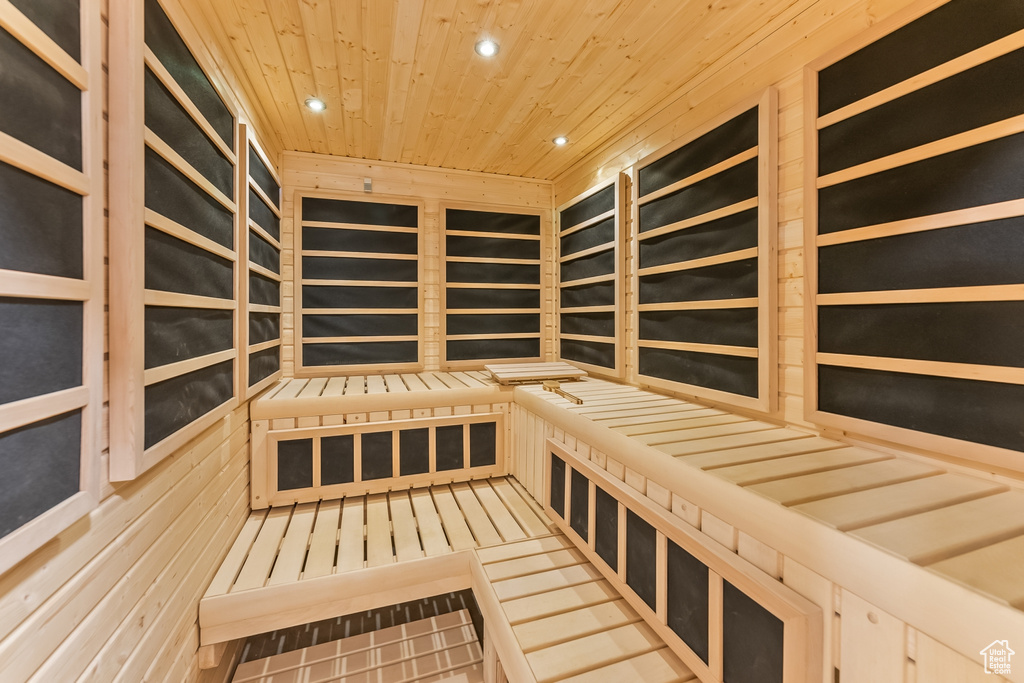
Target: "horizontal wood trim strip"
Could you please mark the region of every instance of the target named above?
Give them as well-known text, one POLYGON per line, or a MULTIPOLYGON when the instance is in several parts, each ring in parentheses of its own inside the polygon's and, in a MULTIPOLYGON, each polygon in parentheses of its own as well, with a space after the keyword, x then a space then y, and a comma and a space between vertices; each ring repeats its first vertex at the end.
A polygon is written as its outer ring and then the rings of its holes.
POLYGON ((541 237, 538 235, 532 235, 516 233, 507 233, 480 231, 463 230, 453 229, 445 229, 445 235, 486 238, 487 239, 515 239, 529 241, 540 241, 541 237))
POLYGON ((144 385, 148 386, 214 365, 236 357, 236 349, 226 349, 226 350, 207 355, 153 368, 145 369, 144 374, 144 385))
POLYGON ((502 258, 486 257, 446 257, 445 261, 448 263, 466 263, 489 264, 516 265, 540 265, 541 259, 502 258))
POLYGON ((711 177, 751 159, 757 157, 759 148, 755 146, 730 158, 658 190, 640 197, 638 204, 642 205, 673 193, 711 177))
POLYGON ((572 261, 583 258, 606 251, 613 250, 616 246, 616 242, 609 242, 598 245, 583 250, 559 257, 559 263, 563 263, 572 261))
POLYGON ((569 281, 563 281, 559 283, 560 287, 565 288, 588 285, 603 282, 614 281, 617 277, 615 273, 609 273, 601 275, 569 281))
POLYGON ((561 228, 557 235, 559 238, 568 236, 615 216, 615 207, 609 210, 580 223, 571 226, 566 228, 561 228))
POLYGON ((257 234, 273 246, 280 252, 282 250, 282 246, 279 240, 271 236, 263 227, 259 225, 250 217, 248 220, 248 225, 249 229, 257 234))
POLYGON ((1014 301, 1024 299, 1024 285, 996 285, 992 286, 961 287, 841 293, 816 295, 816 305, 890 304, 907 303, 999 301, 1014 301))
POLYGON ((247 350, 249 354, 255 353, 276 347, 281 346, 282 341, 279 337, 278 339, 270 340, 256 344, 252 344, 248 346, 247 350))
POLYGON ((758 255, 758 247, 752 247, 747 249, 695 259, 688 261, 667 264, 640 269, 637 273, 642 276, 696 269, 703 267, 753 258, 758 255))
POLYGON ((279 313, 282 311, 282 307, 249 303, 247 306, 249 313, 279 313))
POLYGON ((446 282, 445 285, 447 289, 504 289, 537 290, 541 289, 541 284, 509 283, 474 283, 452 282, 446 282))
POLYGON ((495 334, 475 334, 447 335, 444 340, 451 341, 463 341, 485 339, 531 339, 535 338, 540 339, 541 333, 497 333, 495 334))
POLYGON ((8 270, 0 270, 0 295, 14 297, 62 300, 85 301, 89 300, 91 296, 91 286, 89 282, 82 280, 8 270))
POLYGON ((144 46, 145 64, 154 74, 161 83, 172 95, 220 152, 230 161, 233 166, 238 162, 235 153, 223 140, 206 118, 160 61, 150 47, 144 46))
POLYGON ((331 280, 301 279, 300 285, 344 286, 375 287, 418 287, 419 283, 412 281, 384 281, 362 280, 331 280))
POLYGON ((637 307, 639 312, 656 311, 691 310, 705 310, 747 308, 756 308, 758 304, 758 298, 738 298, 739 299, 693 301, 681 302, 670 302, 646 304, 641 304, 637 307))
POLYGON ((450 308, 446 310, 446 315, 482 315, 501 314, 505 315, 514 314, 539 314, 543 310, 539 308, 507 308, 501 309, 497 308, 477 309, 458 309, 450 308))
POLYGON ((145 290, 144 297, 144 306, 160 306, 207 309, 228 310, 237 310, 237 305, 235 301, 180 293, 151 290, 145 290))
POLYGON ((211 197, 232 213, 236 213, 236 205, 206 178, 174 150, 171 146, 146 127, 144 139, 146 144, 164 159, 198 186, 211 197))
POLYGON ((898 358, 892 358, 824 353, 816 353, 816 361, 820 364, 825 365, 876 370, 880 371, 993 382, 1008 384, 1024 385, 1024 368, 1020 368, 898 358))
POLYGON ((251 272, 257 273, 266 278, 281 283, 282 279, 281 275, 272 271, 271 270, 252 261, 249 261, 248 267, 251 272))
MULTIPOLYGON (((249 188, 263 200, 267 207, 278 219, 282 219, 282 213, 275 203, 266 193, 260 185, 249 175, 248 182, 249 188)), ((268 164, 267 168, 271 168, 268 164)))
MULTIPOLYGON (((372 225, 353 223, 345 223, 318 221, 304 221, 300 222, 302 227, 308 227, 342 229, 378 232, 388 232, 417 233, 419 229, 413 227, 372 225)), ((298 209, 301 205, 301 200, 297 199, 296 203, 298 209)))
POLYGON ((1024 199, 1005 202, 898 221, 820 235, 816 239, 816 246, 822 247, 912 233, 1020 216, 1024 215, 1024 199))
POLYGON ((398 342, 417 341, 418 337, 415 335, 396 335, 392 336, 384 335, 378 336, 348 336, 326 337, 303 337, 300 343, 307 344, 325 344, 375 342, 398 342))
POLYGON ((874 108, 932 84, 1018 49, 1024 46, 1024 30, 988 44, 980 48, 879 91, 819 118, 815 124, 819 130, 874 108))
POLYGON ((217 243, 166 217, 149 208, 145 208, 145 223, 150 226, 162 232, 232 262, 236 262, 236 255, 234 251, 217 243))
POLYGON ((0 130, 0 160, 22 170, 83 196, 90 194, 90 179, 83 173, 0 130))
POLYGON ((314 313, 320 315, 366 315, 385 314, 389 315, 408 314, 417 314, 420 310, 416 308, 323 308, 301 307, 302 312, 307 314, 314 313))
POLYGON ((390 260, 413 261, 418 260, 418 255, 414 254, 400 254, 384 252, 356 252, 342 251, 320 250, 302 250, 301 256, 310 256, 361 259, 385 259, 390 260))
POLYGON ((652 348, 684 351, 754 358, 758 357, 758 348, 683 342, 659 341, 651 341, 640 339, 637 346, 644 348, 652 348))
POLYGON ((616 336, 587 335, 579 334, 561 333, 558 338, 562 339, 598 343, 603 343, 614 344, 616 341, 616 336))
POLYGON ((935 141, 819 177, 816 183, 817 188, 821 189, 937 156, 1012 135, 1024 131, 1024 114, 935 141))
POLYGON ((562 306, 559 310, 560 314, 574 314, 593 313, 616 312, 616 306, 614 305, 602 305, 588 306, 570 307, 562 306))
POLYGON ((0 0, 0 25, 32 52, 82 91, 88 90, 88 73, 86 69, 29 19, 8 0, 0 0))
POLYGON ((639 241, 651 239, 681 230, 697 226, 751 209, 757 208, 759 200, 755 197, 750 199, 687 219, 639 233, 637 237, 639 241))
POLYGON ((0 406, 0 432, 5 432, 44 420, 85 406, 89 403, 90 390, 86 387, 75 387, 69 389, 24 399, 0 406))

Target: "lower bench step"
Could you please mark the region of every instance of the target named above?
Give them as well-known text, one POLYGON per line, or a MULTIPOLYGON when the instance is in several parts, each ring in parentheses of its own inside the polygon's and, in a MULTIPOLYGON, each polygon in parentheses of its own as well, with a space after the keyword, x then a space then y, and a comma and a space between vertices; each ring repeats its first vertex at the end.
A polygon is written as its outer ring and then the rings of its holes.
POLYGON ((482 651, 468 610, 446 614, 244 663, 237 668, 231 683, 327 683, 344 681, 348 683, 427 683, 438 681, 474 683, 483 681, 482 651))

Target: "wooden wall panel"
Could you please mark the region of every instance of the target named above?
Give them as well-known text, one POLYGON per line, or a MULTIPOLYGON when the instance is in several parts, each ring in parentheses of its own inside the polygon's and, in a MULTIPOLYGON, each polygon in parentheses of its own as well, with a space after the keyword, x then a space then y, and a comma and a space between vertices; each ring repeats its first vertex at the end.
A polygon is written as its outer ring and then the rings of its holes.
MULTIPOLYGON (((442 204, 465 204, 483 210, 513 207, 544 212, 543 223, 551 225, 551 182, 486 174, 300 153, 285 153, 283 157, 282 178, 284 188, 282 205, 283 333, 283 368, 285 376, 295 376, 294 339, 296 302, 293 253, 295 232, 296 196, 302 193, 341 193, 357 199, 361 193, 367 201, 414 200, 423 203, 424 209, 420 228, 423 241, 423 315, 420 341, 422 348, 424 370, 435 370, 441 367, 442 320, 441 219, 442 204), (365 179, 371 180, 372 192, 363 194, 365 179)), ((550 289, 541 289, 548 295, 540 301, 543 312, 541 322, 542 356, 549 359, 553 349, 554 307, 550 289)), ((553 275, 553 242, 549 229, 541 233, 542 282, 549 282, 553 275)))

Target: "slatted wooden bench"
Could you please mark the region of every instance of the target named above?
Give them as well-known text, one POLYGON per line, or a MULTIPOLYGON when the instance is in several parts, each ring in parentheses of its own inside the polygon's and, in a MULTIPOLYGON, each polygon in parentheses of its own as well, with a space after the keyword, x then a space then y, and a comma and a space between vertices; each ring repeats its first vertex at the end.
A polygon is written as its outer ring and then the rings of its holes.
POLYGON ((253 511, 200 603, 199 624, 203 647, 238 638, 336 616, 379 608, 409 600, 468 588, 470 577, 465 550, 550 534, 549 521, 529 494, 512 478, 492 479, 299 504, 253 511))
MULTIPOLYGON (((574 449, 578 439, 593 458, 615 478, 633 484, 648 497, 714 537, 735 550, 737 530, 865 597, 870 596, 877 606, 971 655, 989 643, 991 633, 1024 633, 1024 491, 1011 484, 934 461, 855 446, 796 429, 632 387, 589 378, 574 385, 573 393, 585 399, 580 406, 534 386, 517 387, 516 404, 564 432, 564 448, 574 449), (943 605, 956 604, 960 619, 944 618, 943 605)), ((532 471, 528 489, 541 491, 543 472, 532 471)))
POLYGON ((253 509, 410 487, 501 475, 507 471, 504 460, 509 441, 507 425, 512 388, 501 386, 483 371, 469 371, 283 379, 251 403, 252 457, 251 505, 253 509))

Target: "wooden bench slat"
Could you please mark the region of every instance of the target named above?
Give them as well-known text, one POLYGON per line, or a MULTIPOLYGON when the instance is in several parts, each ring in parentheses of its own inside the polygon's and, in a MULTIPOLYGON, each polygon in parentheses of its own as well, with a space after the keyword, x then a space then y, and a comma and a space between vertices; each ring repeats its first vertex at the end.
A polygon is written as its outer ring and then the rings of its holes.
POLYGON ((940 469, 921 462, 894 458, 876 462, 752 485, 751 489, 786 506, 822 498, 940 474, 940 469))
POLYGON ((366 377, 366 394, 376 394, 389 393, 383 377, 379 375, 370 375, 366 377))
POLYGON ((486 565, 484 569, 487 576, 493 582, 531 575, 554 569, 558 569, 586 563, 586 559, 576 548, 566 548, 534 555, 495 562, 486 565))
POLYGON ((625 418, 627 424, 615 425, 606 422, 605 425, 626 436, 633 436, 661 432, 666 432, 678 429, 687 429, 739 422, 750 419, 742 416, 732 414, 713 409, 700 410, 665 414, 657 419, 646 419, 641 422, 637 422, 638 418, 625 418))
POLYGON ((434 556, 451 552, 451 548, 443 530, 441 521, 429 490, 423 488, 410 490, 410 495, 412 506, 415 514, 424 551, 427 556, 434 556))
POLYGON ((337 569, 339 573, 363 568, 365 556, 364 547, 364 499, 360 497, 346 497, 343 502, 343 508, 339 539, 337 569))
POLYGON ((627 396, 590 400, 586 400, 583 404, 577 405, 570 404, 566 407, 573 412, 586 415, 606 412, 613 407, 621 407, 624 411, 633 408, 650 408, 674 404, 679 405, 676 400, 653 394, 639 394, 634 396, 627 396))
POLYGON ((468 483, 464 482, 457 482, 450 485, 451 490, 476 540, 477 545, 484 546, 497 544, 502 542, 501 537, 468 483))
POLYGON ((493 587, 498 598, 503 602, 560 588, 597 580, 601 577, 600 572, 590 564, 582 564, 538 573, 528 576, 510 579, 494 583, 493 587))
POLYGON ((1002 540, 1012 535, 1024 534, 1024 492, 1008 491, 983 498, 856 530, 852 534, 919 564, 931 564, 957 554, 962 554, 1002 540))
POLYGON ((245 590, 264 586, 275 561, 294 506, 271 508, 249 553, 234 585, 232 591, 245 590))
POLYGON ((419 377, 430 390, 444 390, 448 388, 441 380, 436 377, 435 373, 431 372, 419 373, 419 377))
POLYGON ((298 393, 297 398, 312 398, 319 397, 327 384, 327 378, 313 378, 308 380, 306 386, 298 393))
POLYGON ((268 585, 275 585, 298 580, 306 558, 306 553, 316 514, 317 504, 313 503, 305 503, 296 505, 280 548, 278 556, 269 579, 268 585))
POLYGON ((954 473, 945 473, 936 476, 843 495, 798 505, 794 508, 844 531, 951 505, 1005 490, 1005 486, 997 483, 954 473))
POLYGON ((646 683, 681 683, 687 681, 696 681, 697 677, 672 655, 666 647, 571 677, 563 679, 562 683, 605 683, 609 681, 642 681, 646 683))
POLYGON ((660 640, 649 626, 641 622, 623 626, 533 652, 526 655, 539 683, 560 680, 572 675, 586 672, 626 658, 634 657, 664 647, 664 643, 660 640))
POLYGON ((470 485, 488 515, 492 523, 505 542, 520 540, 527 538, 526 534, 493 489, 488 480, 473 480, 470 485))
POLYGON ((365 376, 349 376, 345 386, 344 396, 355 396, 366 394, 365 385, 366 380, 365 376))
POLYGON ((614 426, 619 419, 626 420, 638 420, 637 425, 647 420, 656 421, 662 419, 667 415, 677 414, 681 415, 698 410, 715 410, 702 405, 681 403, 680 401, 667 401, 662 405, 621 410, 608 409, 600 412, 588 414, 588 419, 599 422, 604 426, 614 426))
POLYGON ((766 444, 738 447, 679 457, 681 461, 688 465, 703 469, 736 465, 794 455, 838 449, 846 445, 831 440, 806 434, 794 433, 792 439, 766 444))
POLYGON ((604 579, 598 579, 542 593, 503 601, 502 608, 511 626, 568 611, 621 598, 617 591, 604 579))
POLYGON ((304 388, 308 381, 307 379, 297 379, 288 380, 286 384, 273 396, 273 400, 287 399, 297 397, 300 391, 304 388))
POLYGON ((392 563, 394 559, 392 544, 392 537, 387 494, 374 494, 366 497, 366 558, 368 567, 374 567, 392 563))
POLYGON ((429 389, 427 386, 419 376, 415 374, 405 374, 401 376, 410 391, 426 391, 429 389))
POLYGON ((624 599, 620 599, 591 606, 516 625, 513 629, 523 651, 528 654, 533 651, 640 621, 641 617, 632 609, 624 599))
POLYGON ((408 492, 403 491, 389 493, 388 498, 391 515, 396 559, 400 562, 418 558, 424 555, 419 538, 408 492))
POLYGON ((929 565, 930 569, 1007 602, 1018 609, 1024 609, 1024 535, 1022 535, 929 565))
POLYGON ((648 445, 657 446, 661 444, 669 444, 676 445, 684 442, 743 434, 753 432, 767 431, 778 428, 774 425, 747 419, 741 421, 705 427, 687 428, 639 435, 632 437, 637 441, 648 445))
POLYGON ((561 534, 528 539, 523 541, 477 549, 477 555, 483 565, 546 553, 553 552, 574 547, 572 543, 561 534))
POLYGON ((491 479, 491 485, 519 524, 530 537, 548 533, 548 528, 545 523, 533 510, 514 487, 510 484, 506 478, 491 479))
POLYGON ((321 395, 323 397, 331 397, 343 395, 345 386, 348 378, 346 377, 331 377, 328 381, 321 395))
POLYGON ((656 449, 675 457, 744 446, 767 444, 799 438, 806 435, 794 430, 783 428, 776 428, 741 434, 736 434, 682 442, 656 445, 656 449))
POLYGON ((454 551, 474 548, 477 544, 461 512, 453 494, 448 486, 434 486, 431 490, 435 505, 439 513, 450 544, 454 551))
POLYGON ((450 375, 460 380, 464 384, 469 387, 485 387, 488 385, 468 373, 463 371, 451 372, 450 375))
POLYGON ((247 519, 206 592, 206 595, 221 595, 229 592, 259 532, 263 525, 269 509, 253 511, 247 519))
POLYGON ((338 539, 338 534, 341 515, 341 500, 332 500, 322 501, 319 505, 309 547, 303 578, 309 578, 328 575, 333 571, 338 539))
POLYGON ((384 379, 388 393, 402 393, 410 391, 402 379, 401 375, 394 374, 389 375, 385 375, 384 379))
POLYGON ((887 460, 893 457, 882 453, 851 447, 816 453, 798 455, 723 468, 706 470, 717 476, 742 486, 746 486, 761 482, 836 469, 858 464, 887 460))

